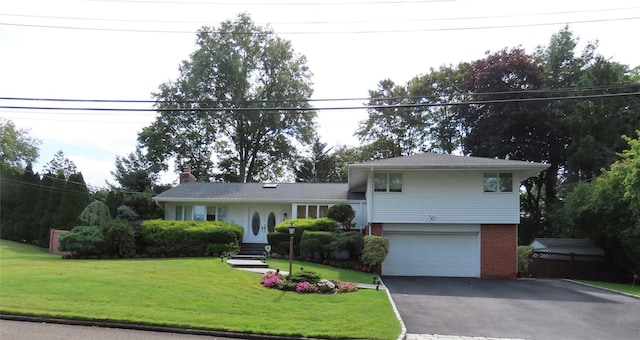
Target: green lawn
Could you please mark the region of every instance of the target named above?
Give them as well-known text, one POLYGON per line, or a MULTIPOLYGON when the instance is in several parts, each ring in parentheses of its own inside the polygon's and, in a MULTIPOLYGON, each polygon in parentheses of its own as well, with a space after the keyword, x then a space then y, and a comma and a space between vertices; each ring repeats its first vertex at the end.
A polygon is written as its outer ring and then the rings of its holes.
POLYGON ((627 284, 616 283, 602 282, 595 281, 579 280, 575 280, 577 281, 589 284, 595 286, 626 293, 638 296, 640 296, 640 280, 636 280, 635 285, 633 288, 631 282, 627 284))
MULTIPOLYGON (((327 295, 286 292, 265 288, 259 284, 260 274, 234 269, 216 258, 143 259, 115 260, 63 260, 38 247, 2 240, 0 244, 0 312, 57 317, 126 322, 265 334, 337 338, 395 339, 401 332, 400 326, 384 291, 362 289, 355 293, 327 295)), ((360 277, 367 283, 371 282, 373 275, 302 262, 294 262, 294 273, 302 266, 316 271, 327 279, 353 280, 360 277)), ((272 259, 273 265, 288 271, 288 261, 272 259)))

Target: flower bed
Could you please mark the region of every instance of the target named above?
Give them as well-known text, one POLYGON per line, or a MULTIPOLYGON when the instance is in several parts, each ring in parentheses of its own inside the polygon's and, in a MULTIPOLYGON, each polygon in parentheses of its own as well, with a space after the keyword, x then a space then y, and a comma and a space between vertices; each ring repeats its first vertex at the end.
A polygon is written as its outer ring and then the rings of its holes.
POLYGON ((312 283, 307 281, 298 282, 294 282, 286 280, 286 277, 275 272, 269 271, 262 275, 260 279, 260 282, 263 286, 274 289, 295 291, 299 293, 309 293, 332 294, 356 292, 358 289, 355 283, 340 281, 342 280, 333 281, 322 279, 316 283, 312 283))

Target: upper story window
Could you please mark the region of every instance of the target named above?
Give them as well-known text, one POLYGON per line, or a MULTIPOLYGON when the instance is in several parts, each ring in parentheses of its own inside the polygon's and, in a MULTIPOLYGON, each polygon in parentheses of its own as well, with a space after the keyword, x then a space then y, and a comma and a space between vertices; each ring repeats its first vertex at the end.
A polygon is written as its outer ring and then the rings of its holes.
POLYGON ((402 192, 402 173, 374 173, 374 192, 402 192))
POLYGON ((485 173, 484 175, 483 184, 484 192, 513 192, 513 177, 512 173, 485 173))

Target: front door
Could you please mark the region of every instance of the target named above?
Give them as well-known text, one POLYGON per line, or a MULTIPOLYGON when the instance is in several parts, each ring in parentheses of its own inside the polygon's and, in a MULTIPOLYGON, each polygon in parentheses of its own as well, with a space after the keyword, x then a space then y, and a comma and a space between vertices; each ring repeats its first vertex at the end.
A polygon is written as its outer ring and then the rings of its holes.
POLYGON ((244 243, 268 243, 267 238, 267 234, 275 230, 276 221, 276 217, 279 213, 279 210, 275 207, 253 207, 249 209, 248 224, 245 230, 243 240, 244 243))

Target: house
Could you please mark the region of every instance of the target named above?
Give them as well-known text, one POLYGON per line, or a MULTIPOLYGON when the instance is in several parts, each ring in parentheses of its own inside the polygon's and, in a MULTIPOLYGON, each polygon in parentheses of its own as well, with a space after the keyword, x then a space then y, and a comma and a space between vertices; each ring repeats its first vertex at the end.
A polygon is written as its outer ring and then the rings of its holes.
POLYGON ((572 255, 570 254, 579 255, 589 255, 602 256, 605 254, 603 249, 598 247, 591 242, 591 240, 584 238, 579 239, 573 238, 536 238, 530 245, 535 252, 554 253, 572 255))
POLYGON ((323 217, 331 205, 341 203, 351 204, 356 213, 355 228, 369 234, 384 236, 389 239, 390 251, 382 266, 382 275, 409 276, 446 276, 500 278, 515 278, 517 271, 517 227, 520 220, 519 199, 519 183, 548 168, 546 164, 518 161, 427 153, 349 165, 348 183, 340 184, 318 183, 208 183, 194 182, 188 168, 181 176, 181 184, 155 197, 165 208, 165 219, 188 220, 227 220, 245 227, 243 243, 266 243, 266 235, 278 223, 287 218, 308 218, 323 217))

